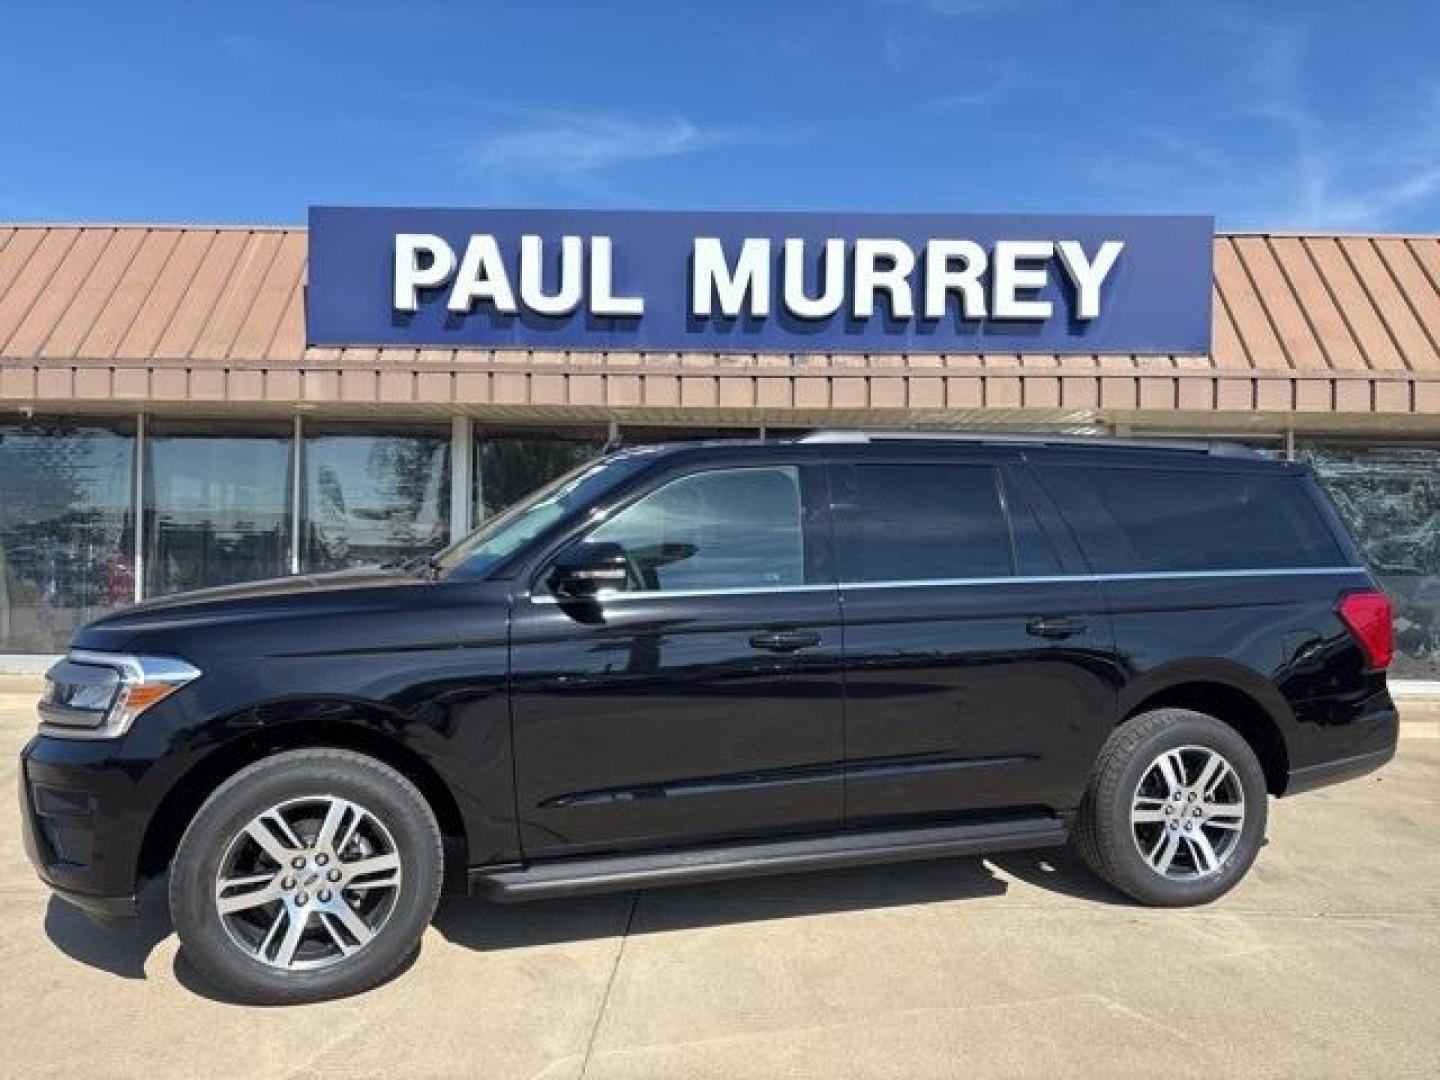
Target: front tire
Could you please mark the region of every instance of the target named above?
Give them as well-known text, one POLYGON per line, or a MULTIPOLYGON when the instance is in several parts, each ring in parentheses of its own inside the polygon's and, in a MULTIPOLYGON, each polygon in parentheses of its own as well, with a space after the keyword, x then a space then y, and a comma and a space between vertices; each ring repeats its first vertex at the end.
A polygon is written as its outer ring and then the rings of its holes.
POLYGON ((182 838, 172 867, 169 892, 172 918, 186 956, 196 969, 226 995, 251 1004, 283 1004, 315 1001, 362 992, 390 978, 414 952, 439 900, 443 868, 441 836, 433 814, 421 793, 401 774, 369 756, 337 749, 307 749, 279 753, 250 765, 221 785, 199 810, 182 838))
POLYGON ((1213 717, 1186 709, 1166 708, 1136 715, 1111 734, 1095 763, 1075 825, 1074 842, 1085 862, 1104 881, 1142 903, 1157 906, 1184 906, 1208 903, 1228 892, 1248 872, 1264 839, 1267 813, 1267 790, 1263 769, 1249 744, 1237 732, 1213 717))

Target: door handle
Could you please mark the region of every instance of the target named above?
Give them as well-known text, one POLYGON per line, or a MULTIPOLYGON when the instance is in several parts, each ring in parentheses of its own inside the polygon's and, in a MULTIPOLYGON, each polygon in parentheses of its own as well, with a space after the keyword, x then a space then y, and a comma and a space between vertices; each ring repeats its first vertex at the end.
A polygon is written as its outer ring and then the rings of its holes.
POLYGON ((779 653, 792 652, 819 644, 821 640, 820 634, 812 631, 766 631, 752 634, 749 639, 750 645, 755 648, 779 653))
POLYGON ((1064 638, 1085 632, 1088 625, 1085 619, 1075 617, 1035 617, 1026 622, 1026 632, 1033 636, 1056 639, 1064 638))

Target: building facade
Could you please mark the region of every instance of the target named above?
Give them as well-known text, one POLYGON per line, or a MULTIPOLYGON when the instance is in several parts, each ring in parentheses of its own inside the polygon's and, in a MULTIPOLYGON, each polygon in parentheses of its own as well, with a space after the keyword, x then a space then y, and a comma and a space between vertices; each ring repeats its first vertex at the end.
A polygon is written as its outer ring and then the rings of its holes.
POLYGON ((1223 234, 1214 238, 1210 349, 1202 354, 689 351, 307 345, 307 231, 289 227, 0 226, 0 654, 55 654, 78 624, 120 605, 189 588, 401 559, 436 547, 618 436, 628 442, 724 435, 780 435, 818 428, 924 428, 1233 438, 1313 461, 1397 606, 1397 676, 1440 680, 1440 236, 1223 234))

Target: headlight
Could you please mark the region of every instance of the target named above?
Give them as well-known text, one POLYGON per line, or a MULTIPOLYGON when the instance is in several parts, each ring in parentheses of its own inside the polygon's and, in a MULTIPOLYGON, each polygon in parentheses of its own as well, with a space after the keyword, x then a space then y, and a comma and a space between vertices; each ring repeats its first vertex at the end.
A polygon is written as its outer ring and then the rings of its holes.
POLYGON ((202 672, 186 662, 171 658, 77 651, 73 651, 46 673, 47 686, 38 707, 41 733, 53 737, 92 739, 116 738, 123 734, 138 715, 198 677, 202 672))

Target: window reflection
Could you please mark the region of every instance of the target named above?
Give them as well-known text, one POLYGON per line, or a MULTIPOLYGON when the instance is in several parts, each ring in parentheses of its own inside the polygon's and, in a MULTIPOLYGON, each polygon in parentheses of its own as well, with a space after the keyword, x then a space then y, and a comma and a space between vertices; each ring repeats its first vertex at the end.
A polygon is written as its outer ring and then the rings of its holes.
POLYGON ((1338 445, 1311 445, 1303 450, 1357 539, 1371 569, 1395 605, 1396 657, 1391 674, 1403 678, 1440 678, 1440 447, 1365 447, 1338 445))
POLYGON ((303 471, 305 476, 302 570, 319 571, 393 562, 438 549, 448 540, 450 501, 450 440, 448 431, 372 432, 337 429, 327 432, 323 430, 305 438, 303 471))
POLYGON ((599 455, 605 443, 604 434, 597 431, 562 435, 539 433, 492 434, 477 430, 475 446, 475 472, 478 495, 474 502, 478 522, 517 502, 556 478, 599 455))
POLYGON ((63 652, 72 633, 82 624, 133 599, 132 520, 134 441, 131 430, 89 424, 72 426, 57 424, 0 425, 0 652, 63 652))
POLYGON ((146 596, 157 596, 191 589, 280 576, 289 571, 291 446, 288 429, 235 431, 222 434, 193 434, 182 428, 158 426, 147 434, 145 479, 146 513, 144 569, 146 596))
POLYGON ((691 474, 672 481, 624 509, 590 533, 589 541, 620 543, 638 580, 631 587, 652 591, 796 586, 805 583, 799 475, 794 466, 721 469, 691 474))

